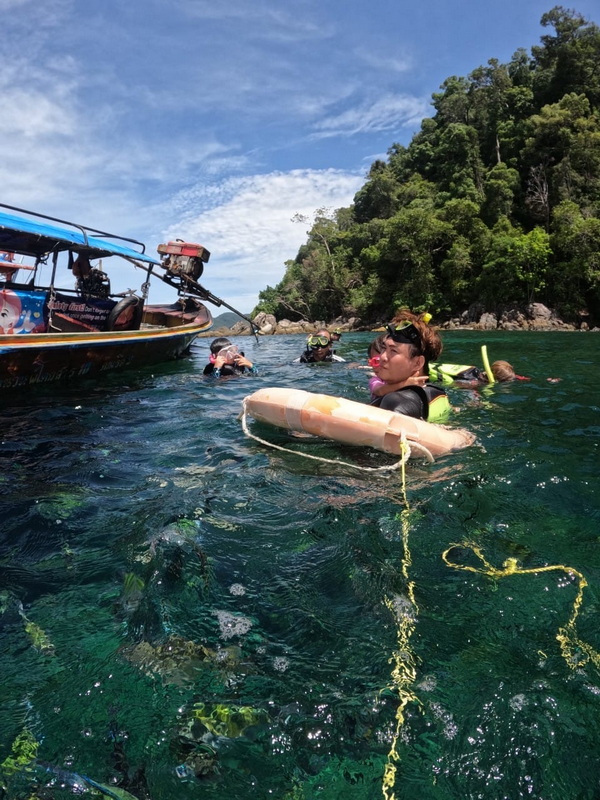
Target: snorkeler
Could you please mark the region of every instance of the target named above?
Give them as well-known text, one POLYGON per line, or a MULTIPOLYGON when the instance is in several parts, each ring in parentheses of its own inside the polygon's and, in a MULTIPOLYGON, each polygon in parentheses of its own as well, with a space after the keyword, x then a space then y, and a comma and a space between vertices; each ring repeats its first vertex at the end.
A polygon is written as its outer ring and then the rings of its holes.
POLYGON ((320 363, 345 362, 345 359, 336 355, 331 346, 331 337, 329 333, 326 329, 321 329, 313 335, 308 335, 306 348, 300 357, 296 358, 292 363, 320 363))
POLYGON ((442 422, 451 410, 446 392, 440 387, 430 383, 428 366, 431 360, 438 357, 442 350, 442 343, 438 332, 428 325, 429 315, 418 315, 404 309, 398 312, 383 335, 383 349, 380 354, 376 377, 385 384, 387 388, 379 386, 374 389, 375 399, 371 404, 381 408, 432 422, 442 422))
POLYGON ((256 370, 252 362, 245 357, 244 353, 239 351, 236 345, 232 344, 230 340, 224 337, 218 337, 210 343, 210 352, 209 363, 204 367, 203 374, 212 376, 216 378, 243 374, 247 371, 253 374, 256 370))
POLYGON ((490 368, 492 380, 486 370, 475 366, 461 365, 446 363, 429 363, 429 379, 446 384, 453 383, 474 385, 498 382, 509 382, 515 380, 528 380, 523 376, 517 375, 511 364, 503 359, 492 363, 490 368))

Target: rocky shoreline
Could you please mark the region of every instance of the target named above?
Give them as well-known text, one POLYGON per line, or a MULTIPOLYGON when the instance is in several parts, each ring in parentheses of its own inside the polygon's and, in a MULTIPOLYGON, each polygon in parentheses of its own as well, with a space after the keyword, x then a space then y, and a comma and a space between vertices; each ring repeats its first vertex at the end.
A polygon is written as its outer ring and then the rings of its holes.
MULTIPOLYGON (((500 308, 495 312, 486 311, 482 304, 473 304, 459 316, 439 323, 438 327, 443 330, 462 329, 470 330, 539 331, 561 330, 566 331, 599 331, 600 328, 592 327, 586 312, 581 313, 576 324, 565 322, 552 310, 540 303, 531 303, 525 306, 500 308)), ((308 335, 322 328, 333 330, 339 329, 342 333, 352 331, 371 331, 384 328, 388 320, 373 321, 368 323, 357 317, 339 317, 330 322, 320 321, 310 322, 306 320, 292 321, 286 319, 278 320, 272 315, 260 313, 252 320, 259 335, 302 334, 308 335)), ((253 333, 247 321, 241 320, 230 327, 217 327, 200 335, 206 337, 246 335, 253 333)))

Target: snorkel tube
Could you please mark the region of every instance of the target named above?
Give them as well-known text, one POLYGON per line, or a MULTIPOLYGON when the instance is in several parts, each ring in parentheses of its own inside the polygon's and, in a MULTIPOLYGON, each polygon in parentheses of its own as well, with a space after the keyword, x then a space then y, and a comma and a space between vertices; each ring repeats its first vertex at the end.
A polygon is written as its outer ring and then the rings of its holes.
POLYGON ((487 345, 482 345, 481 350, 483 364, 488 380, 489 384, 495 384, 495 378, 491 369, 488 357, 487 350, 487 345))

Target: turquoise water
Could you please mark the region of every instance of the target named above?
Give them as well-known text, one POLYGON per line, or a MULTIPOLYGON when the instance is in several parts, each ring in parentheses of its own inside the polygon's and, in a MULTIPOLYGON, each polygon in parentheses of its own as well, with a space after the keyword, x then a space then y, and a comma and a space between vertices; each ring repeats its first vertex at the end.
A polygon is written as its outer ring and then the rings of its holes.
MULTIPOLYGON (((457 423, 478 433, 477 445, 428 465, 418 461, 407 468, 405 509, 400 472, 378 475, 267 449, 244 435, 238 416, 243 396, 263 386, 288 385, 367 401, 367 374, 351 365, 289 365, 303 347, 301 336, 237 340, 259 368, 259 375, 214 382, 201 375, 210 339, 198 340, 188 360, 73 388, 42 387, 29 394, 7 394, 0 400, 2 516, 0 544, 0 764, 23 731, 37 744, 37 760, 26 769, 4 767, 4 798, 103 796, 77 775, 85 775, 116 795, 125 790, 139 800, 262 798, 399 798, 414 800, 485 798, 589 799, 600 797, 600 632, 597 622, 600 581, 598 468, 600 432, 598 337, 593 334, 448 332, 444 335, 446 360, 479 364, 479 346, 486 342, 491 359, 504 358, 530 379, 479 392, 452 390, 457 423)), ((291 449, 369 467, 392 461, 381 453, 291 437, 253 425, 251 430, 291 449)), ((346 334, 337 351, 351 362, 364 362, 370 334, 346 334)))

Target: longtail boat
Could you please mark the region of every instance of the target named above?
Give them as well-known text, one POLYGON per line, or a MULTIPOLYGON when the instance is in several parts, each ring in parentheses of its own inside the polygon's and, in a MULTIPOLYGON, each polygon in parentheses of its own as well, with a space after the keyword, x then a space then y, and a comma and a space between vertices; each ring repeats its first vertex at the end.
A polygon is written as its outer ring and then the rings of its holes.
POLYGON ((210 329, 214 320, 205 302, 222 305, 245 317, 197 282, 211 254, 203 245, 176 240, 158 246, 158 258, 148 255, 142 242, 0 203, 0 388, 6 389, 56 381, 68 381, 102 374, 110 370, 144 366, 183 357, 198 334, 210 329), (174 303, 153 305, 147 303, 153 276, 174 289, 174 303), (142 271, 141 289, 116 292, 110 287, 115 278, 121 281, 123 268, 142 271))

